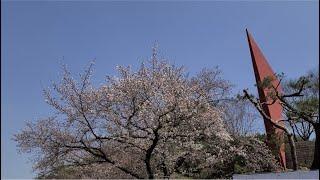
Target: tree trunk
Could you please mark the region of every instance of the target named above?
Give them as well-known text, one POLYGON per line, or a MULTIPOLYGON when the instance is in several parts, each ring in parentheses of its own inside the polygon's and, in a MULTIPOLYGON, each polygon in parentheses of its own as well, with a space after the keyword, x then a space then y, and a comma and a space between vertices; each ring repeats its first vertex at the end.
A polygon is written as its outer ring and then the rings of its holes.
POLYGON ((311 168, 312 169, 319 169, 319 163, 320 159, 319 155, 320 147, 320 123, 316 123, 312 126, 314 126, 315 134, 316 134, 315 143, 314 155, 313 162, 311 168))
POLYGON ((156 146, 159 140, 159 136, 158 132, 159 128, 157 128, 154 132, 155 138, 154 138, 152 143, 148 150, 147 150, 145 159, 146 169, 147 169, 148 179, 154 179, 154 177, 151 166, 150 162, 151 162, 152 153, 156 146))
POLYGON ((298 168, 298 164, 296 152, 296 148, 293 136, 292 134, 287 134, 287 135, 289 142, 291 155, 293 166, 293 170, 297 170, 298 168))

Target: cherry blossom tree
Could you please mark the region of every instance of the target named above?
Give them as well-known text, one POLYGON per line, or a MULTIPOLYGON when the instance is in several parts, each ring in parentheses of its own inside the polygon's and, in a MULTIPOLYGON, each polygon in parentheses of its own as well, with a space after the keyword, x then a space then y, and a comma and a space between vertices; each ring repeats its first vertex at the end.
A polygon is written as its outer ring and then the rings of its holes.
POLYGON ((144 63, 135 71, 129 67, 117 66, 118 76, 108 76, 105 84, 95 88, 90 81, 93 71, 93 63, 88 67, 79 80, 74 79, 66 67, 63 68, 64 75, 59 83, 53 83, 52 89, 44 89, 45 101, 57 112, 52 116, 33 122, 29 122, 23 130, 14 137, 20 151, 33 154, 34 168, 38 173, 38 178, 166 178, 183 176, 215 178, 220 177, 230 177, 235 170, 234 165, 239 157, 246 167, 252 171, 271 171, 277 166, 273 158, 263 144, 256 143, 255 149, 261 151, 258 156, 246 148, 245 141, 233 138, 226 129, 224 114, 225 108, 216 103, 226 96, 230 88, 229 83, 221 78, 221 72, 217 69, 205 69, 193 77, 189 77, 182 67, 171 65, 164 59, 159 59, 155 49, 151 59, 144 63), (187 166, 188 162, 192 162, 187 166))
MULTIPOLYGON (((213 137, 220 141, 222 145, 232 139, 225 129, 221 114, 221 109, 211 106, 210 102, 218 99, 229 87, 228 83, 220 79, 215 71, 205 70, 194 77, 188 78, 182 67, 176 67, 158 59, 155 52, 148 64, 142 63, 139 69, 135 72, 129 67, 118 66, 119 75, 115 77, 108 76, 106 83, 100 87, 96 88, 90 83, 93 67, 92 63, 78 81, 73 78, 65 66, 64 73, 61 83, 54 83, 53 88, 44 90, 44 95, 47 102, 56 111, 56 115, 32 123, 28 123, 25 129, 14 137, 21 151, 26 152, 35 152, 35 169, 43 175, 61 167, 76 166, 88 166, 94 164, 104 164, 117 171, 119 176, 124 177, 142 178, 169 177, 174 171, 175 162, 179 157, 198 149, 203 146, 196 141, 200 137, 213 137)), ((216 148, 223 152, 219 144, 216 148)))

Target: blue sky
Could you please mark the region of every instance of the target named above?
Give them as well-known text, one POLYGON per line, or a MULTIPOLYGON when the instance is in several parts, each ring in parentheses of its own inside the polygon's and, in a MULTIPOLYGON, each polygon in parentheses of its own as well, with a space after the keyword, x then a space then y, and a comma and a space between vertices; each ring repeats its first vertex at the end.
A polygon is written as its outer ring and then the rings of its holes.
POLYGON ((1 128, 1 178, 33 178, 32 163, 28 162, 29 154, 19 154, 16 149, 16 144, 11 140, 12 136, 24 127, 26 121, 34 121, 42 117, 49 116, 51 112, 50 108, 44 101, 42 95, 42 88, 50 85, 50 81, 59 79, 61 64, 66 64, 76 75, 83 70, 90 60, 96 58, 94 81, 98 84, 103 83, 106 75, 114 74, 116 65, 135 65, 151 56, 151 46, 157 41, 160 47, 160 54, 178 65, 184 65, 191 74, 198 72, 201 68, 219 66, 223 72, 223 77, 228 80, 236 86, 234 93, 246 87, 255 92, 253 71, 244 28, 248 28, 263 51, 273 69, 277 72, 283 72, 289 77, 294 78, 319 65, 319 17, 318 1, 299 2, 295 1, 268 2, 242 1, 222 2, 218 1, 194 2, 111 2, 104 1, 88 2, 19 2, 1 1, 1 128))

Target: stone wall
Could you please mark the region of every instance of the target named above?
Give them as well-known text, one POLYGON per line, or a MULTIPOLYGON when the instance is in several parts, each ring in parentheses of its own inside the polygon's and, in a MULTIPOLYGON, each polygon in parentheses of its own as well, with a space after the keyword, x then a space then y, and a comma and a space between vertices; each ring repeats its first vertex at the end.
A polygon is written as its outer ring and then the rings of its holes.
MULTIPOLYGON (((315 146, 314 141, 299 141, 295 143, 296 145, 297 158, 299 166, 310 168, 311 165, 313 160, 314 146, 315 146)), ((292 169, 292 159, 290 151, 290 147, 289 144, 286 144, 286 160, 287 168, 292 169)))

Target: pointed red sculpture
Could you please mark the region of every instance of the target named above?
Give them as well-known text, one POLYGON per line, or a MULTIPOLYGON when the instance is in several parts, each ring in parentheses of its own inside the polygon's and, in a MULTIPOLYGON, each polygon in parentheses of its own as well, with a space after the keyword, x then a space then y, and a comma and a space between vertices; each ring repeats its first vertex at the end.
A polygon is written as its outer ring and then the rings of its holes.
MULTIPOLYGON (((273 79, 272 84, 275 88, 279 84, 279 80, 278 80, 263 54, 248 31, 246 30, 253 66, 254 71, 259 95, 260 101, 269 103, 273 100, 267 98, 268 90, 262 88, 258 85, 265 79, 263 78, 269 77, 273 79)), ((270 139, 275 138, 283 140, 284 133, 282 129, 277 128, 271 124, 268 120, 264 119, 264 121, 267 137, 267 143, 269 147, 278 153, 278 157, 281 164, 283 168, 286 168, 285 151, 285 147, 284 143, 279 144, 270 139)), ((277 122, 282 119, 282 107, 278 102, 273 103, 275 104, 269 105, 263 104, 263 108, 266 113, 273 121, 277 122)), ((278 93, 282 91, 280 84, 277 89, 278 93)))

